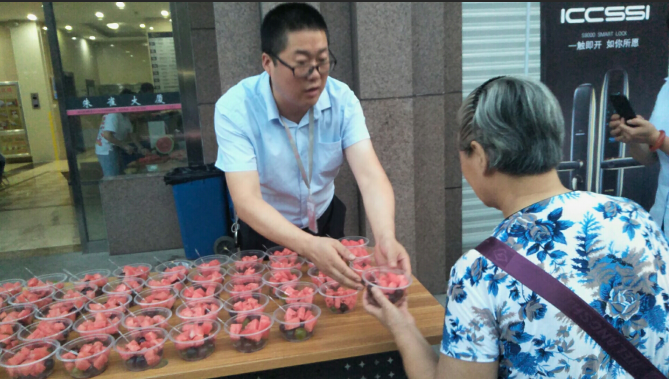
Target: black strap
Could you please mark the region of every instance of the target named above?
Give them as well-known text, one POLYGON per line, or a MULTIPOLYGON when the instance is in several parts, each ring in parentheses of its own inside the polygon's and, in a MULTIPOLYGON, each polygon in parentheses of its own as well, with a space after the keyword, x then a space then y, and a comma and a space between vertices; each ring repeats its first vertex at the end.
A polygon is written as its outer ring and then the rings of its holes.
POLYGON ((584 330, 613 359, 632 376, 636 379, 665 379, 664 375, 634 346, 593 308, 567 287, 561 283, 555 278, 504 243, 491 236, 475 248, 481 254, 524 285, 552 304, 584 330))

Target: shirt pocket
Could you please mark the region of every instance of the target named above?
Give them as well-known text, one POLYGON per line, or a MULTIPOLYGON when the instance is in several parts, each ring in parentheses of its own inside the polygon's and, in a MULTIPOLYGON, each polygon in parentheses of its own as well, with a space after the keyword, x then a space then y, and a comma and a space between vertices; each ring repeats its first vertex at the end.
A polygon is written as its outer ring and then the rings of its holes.
POLYGON ((320 186, 324 186, 334 180, 343 162, 342 140, 334 142, 318 142, 315 147, 314 156, 314 166, 316 171, 313 180, 317 182, 320 186))

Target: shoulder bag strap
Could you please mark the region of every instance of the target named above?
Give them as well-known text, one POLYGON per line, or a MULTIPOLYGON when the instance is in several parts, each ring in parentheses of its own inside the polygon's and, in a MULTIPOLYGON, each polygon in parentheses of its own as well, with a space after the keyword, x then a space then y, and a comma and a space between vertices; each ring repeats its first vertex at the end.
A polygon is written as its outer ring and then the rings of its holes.
POLYGON ((664 375, 637 349, 593 308, 567 287, 552 276, 507 245, 494 237, 490 237, 481 243, 476 249, 481 254, 517 280, 557 308, 586 332, 613 359, 632 376, 636 379, 665 379, 664 375))

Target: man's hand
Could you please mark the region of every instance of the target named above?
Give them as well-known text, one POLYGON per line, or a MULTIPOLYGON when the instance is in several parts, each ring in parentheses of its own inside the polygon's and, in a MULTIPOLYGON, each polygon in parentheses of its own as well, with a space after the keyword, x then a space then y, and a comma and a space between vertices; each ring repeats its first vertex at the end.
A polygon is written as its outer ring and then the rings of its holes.
POLYGON ((410 258, 404 247, 393 237, 383 238, 378 240, 375 249, 375 254, 378 265, 386 265, 393 268, 398 267, 406 271, 408 275, 411 275, 411 267, 410 258))
POLYGON ((414 323, 416 322, 408 310, 408 303, 406 300, 397 306, 390 302, 379 288, 375 287, 368 287, 363 295, 363 305, 365 310, 376 318, 388 329, 394 334, 397 331, 405 329, 407 325, 414 323), (370 304, 369 299, 370 295, 379 305, 378 307, 370 304))
POLYGON ((343 245, 335 239, 323 237, 312 237, 306 245, 297 252, 303 255, 318 267, 318 269, 328 276, 345 286, 351 288, 362 289, 361 280, 359 276, 349 267, 347 261, 356 257, 343 245))
POLYGON ((126 153, 130 155, 133 154, 134 150, 133 146, 132 146, 129 144, 124 144, 122 147, 122 148, 126 153))
POLYGON ((655 144, 660 134, 654 125, 640 116, 628 121, 629 125, 626 124, 626 120, 615 113, 610 120, 609 126, 611 129, 611 134, 615 139, 616 141, 626 143, 635 143, 646 144, 651 146, 655 144))

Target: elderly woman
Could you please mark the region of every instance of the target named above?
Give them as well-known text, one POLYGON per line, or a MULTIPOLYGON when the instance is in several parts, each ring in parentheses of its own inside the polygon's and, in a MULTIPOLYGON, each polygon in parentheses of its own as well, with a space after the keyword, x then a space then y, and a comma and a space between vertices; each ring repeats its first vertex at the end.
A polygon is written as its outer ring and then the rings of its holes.
MULTIPOLYGON (((502 211, 506 218, 491 235, 505 243, 570 289, 592 307, 622 334, 666 376, 669 372, 669 275, 667 271, 669 247, 663 233, 640 206, 626 199, 585 192, 571 192, 561 184, 555 169, 560 160, 564 133, 562 113, 556 99, 543 84, 522 78, 502 77, 487 82, 467 97, 459 112, 460 159, 463 174, 483 203, 502 211)), ((402 356, 406 372, 410 378, 632 378, 571 320, 551 304, 502 270, 475 250, 471 250, 460 258, 451 271, 443 336, 439 358, 421 335, 405 305, 396 308, 375 289, 364 298, 365 309, 378 318, 392 332, 402 356), (366 300, 371 294, 381 306, 375 308, 366 300)))

